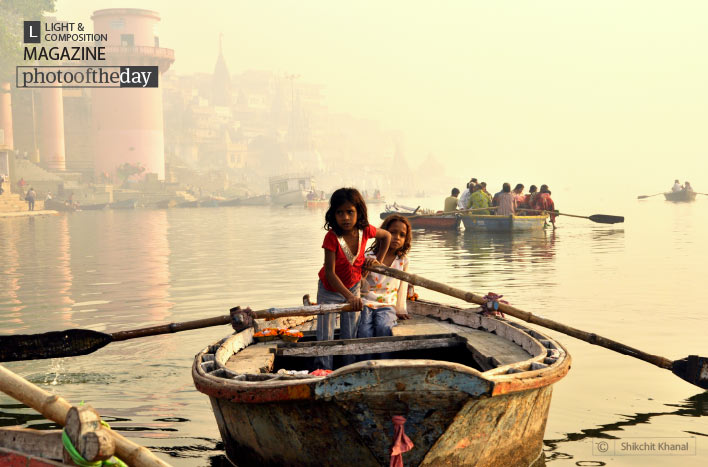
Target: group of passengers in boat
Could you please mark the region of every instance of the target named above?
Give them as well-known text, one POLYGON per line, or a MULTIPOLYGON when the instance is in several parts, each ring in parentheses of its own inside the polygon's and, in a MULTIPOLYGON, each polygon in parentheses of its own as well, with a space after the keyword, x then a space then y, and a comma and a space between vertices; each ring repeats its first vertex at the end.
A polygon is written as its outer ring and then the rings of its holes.
MULTIPOLYGON (((407 283, 401 284, 400 280, 362 270, 363 266, 380 264, 404 271, 408 269, 408 254, 412 236, 410 223, 405 217, 395 214, 389 215, 378 229, 369 224, 366 204, 360 193, 355 188, 340 188, 331 195, 330 206, 326 213, 324 226, 327 231, 322 246, 324 250, 324 264, 319 273, 317 300, 318 304, 349 303, 353 311, 340 313, 340 339, 392 336, 392 328, 398 319, 407 319, 406 302, 407 283), (375 242, 366 250, 367 241, 373 238, 375 242)), ((334 338, 335 317, 332 313, 317 316, 316 340, 330 340, 334 338)), ((316 358, 317 368, 332 370, 333 362, 332 355, 316 358)), ((354 363, 354 356, 344 356, 344 364, 354 363)))
POLYGON ((475 215, 489 215, 493 209, 494 214, 503 216, 516 215, 535 215, 545 211, 550 213, 551 222, 555 229, 555 208, 548 185, 543 184, 539 190, 536 185, 531 185, 528 193, 524 194, 524 184, 518 183, 512 191, 510 183, 503 183, 501 190, 492 196, 487 190, 487 182, 478 182, 476 178, 472 178, 462 193, 458 188, 453 188, 450 196, 445 199, 444 206, 444 211, 449 212, 457 210, 470 212, 475 215))
POLYGON ((687 180, 682 186, 677 178, 672 188, 672 192, 679 192, 683 191, 688 192, 693 192, 693 188, 687 180))

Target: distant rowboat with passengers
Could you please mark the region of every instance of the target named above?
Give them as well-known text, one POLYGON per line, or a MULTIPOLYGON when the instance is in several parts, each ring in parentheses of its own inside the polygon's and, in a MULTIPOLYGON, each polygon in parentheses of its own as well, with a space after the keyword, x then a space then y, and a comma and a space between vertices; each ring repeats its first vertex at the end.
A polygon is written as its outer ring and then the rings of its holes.
POLYGON ((690 202, 695 200, 697 193, 693 191, 685 190, 679 190, 681 191, 669 192, 665 192, 664 194, 666 201, 679 202, 690 202))

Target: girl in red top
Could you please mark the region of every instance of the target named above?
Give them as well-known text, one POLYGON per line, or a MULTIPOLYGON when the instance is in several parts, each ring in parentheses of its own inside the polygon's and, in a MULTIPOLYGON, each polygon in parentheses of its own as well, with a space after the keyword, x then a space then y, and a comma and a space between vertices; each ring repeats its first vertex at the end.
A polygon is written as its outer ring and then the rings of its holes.
MULTIPOLYGON (((381 261, 388 251, 391 237, 390 232, 369 225, 366 205, 360 193, 355 188, 340 188, 333 193, 330 200, 330 206, 325 216, 324 228, 328 231, 323 242, 324 254, 324 265, 319 274, 317 301, 321 304, 330 303, 349 303, 354 311, 340 313, 340 339, 355 338, 362 303, 360 292, 361 269, 365 259, 364 254, 368 240, 374 238, 380 242, 377 258, 381 261)), ((335 319, 332 313, 317 316, 317 340, 333 340, 335 319)), ((317 368, 332 369, 332 356, 325 356, 316 358, 317 368)), ((345 364, 353 363, 353 356, 344 356, 345 364)))

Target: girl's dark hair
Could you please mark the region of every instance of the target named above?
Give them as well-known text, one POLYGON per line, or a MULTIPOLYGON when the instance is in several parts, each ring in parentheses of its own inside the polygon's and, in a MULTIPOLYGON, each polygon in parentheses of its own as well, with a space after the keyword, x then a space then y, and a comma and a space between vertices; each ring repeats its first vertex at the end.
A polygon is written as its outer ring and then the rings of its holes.
POLYGON ((540 189, 540 193, 546 193, 550 194, 550 191, 547 185, 545 184, 543 185, 542 185, 540 189))
POLYGON ((340 188, 333 192, 330 199, 330 205, 325 215, 325 220, 324 229, 333 231, 337 236, 341 236, 343 232, 337 224, 335 215, 336 211, 343 203, 348 202, 353 204, 357 212, 357 221, 354 228, 362 230, 369 226, 367 212, 367 208, 363 198, 357 189, 353 188, 340 188))
POLYGON ((515 186, 514 190, 523 190, 524 186, 523 184, 519 183, 515 186))
POLYGON ((533 193, 537 192, 537 188, 536 185, 531 185, 529 189, 530 194, 531 193, 533 193))
MULTIPOLYGON (((392 223, 397 221, 403 223, 406 227, 406 237, 402 246, 396 253, 396 256, 400 258, 406 255, 410 249, 412 240, 412 231, 410 223, 407 218, 397 214, 390 214, 383 222, 379 228, 384 230, 388 230, 392 223)), ((379 244, 378 240, 375 240, 371 246, 367 251, 373 252, 374 254, 378 254, 379 244)))

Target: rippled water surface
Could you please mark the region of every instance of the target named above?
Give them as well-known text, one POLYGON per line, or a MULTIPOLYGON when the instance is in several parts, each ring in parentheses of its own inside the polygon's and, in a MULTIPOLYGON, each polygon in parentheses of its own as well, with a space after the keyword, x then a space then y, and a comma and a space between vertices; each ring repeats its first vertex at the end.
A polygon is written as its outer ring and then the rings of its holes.
MULTIPOLYGON (((0 219, 0 333, 17 334, 74 328, 113 331, 221 315, 236 305, 262 308, 300 304, 303 293, 315 293, 317 271, 322 263, 323 211, 289 207, 245 207, 231 208, 81 212, 51 217, 0 219)), ((657 199, 641 201, 630 199, 602 213, 626 215, 626 224, 607 225, 561 216, 558 229, 522 235, 484 235, 415 231, 410 271, 469 291, 501 293, 515 306, 587 331, 595 332, 651 353, 675 359, 691 354, 708 355, 708 299, 705 294, 708 251, 708 196, 690 204, 670 204, 657 199)), ((551 465, 706 465, 708 461, 708 396, 664 369, 549 331, 567 347, 574 359, 570 374, 556 385, 545 434, 547 462, 551 465), (593 442, 618 440, 693 437, 697 452, 690 456, 601 456, 593 452, 593 442)), ((219 437, 208 399, 194 389, 190 373, 192 358, 200 349, 230 332, 226 326, 113 343, 89 356, 7 364, 10 369, 74 403, 84 401, 96 407, 114 427, 176 465, 209 465, 224 462, 219 437)), ((52 426, 32 411, 3 396, 0 400, 0 425, 52 426)), ((418 289, 422 297, 456 304, 454 299, 418 289)), ((597 203, 573 208, 581 215, 598 213, 597 203)), ((439 200, 410 200, 433 208, 439 200)), ((378 219, 379 206, 370 206, 370 220, 378 219)))

